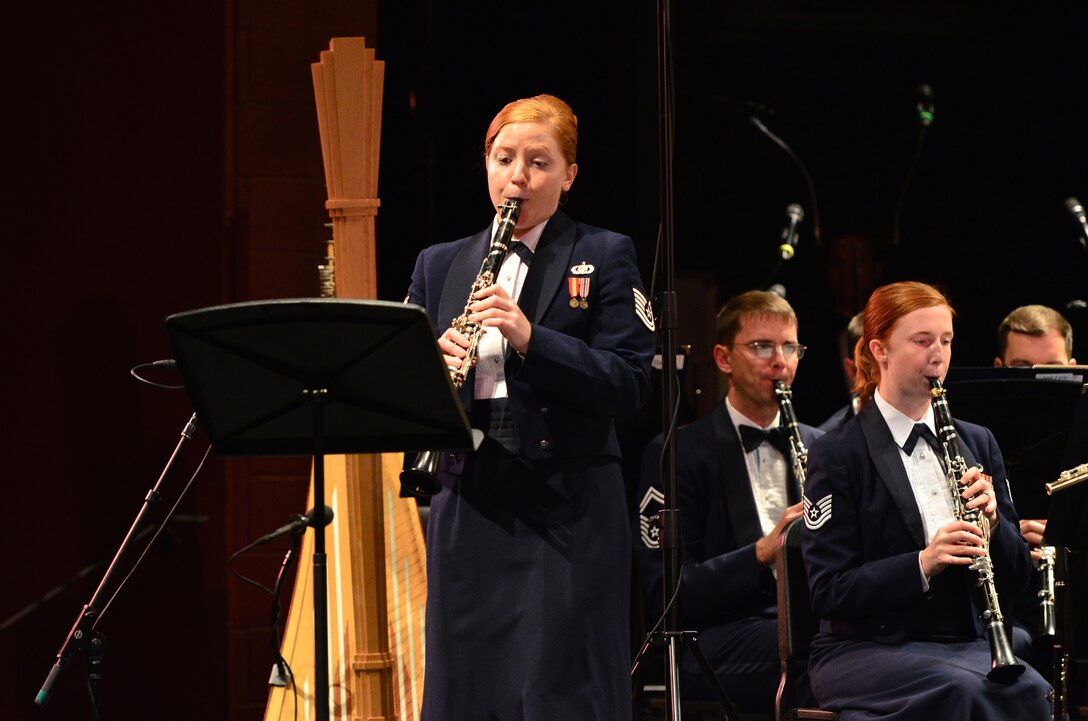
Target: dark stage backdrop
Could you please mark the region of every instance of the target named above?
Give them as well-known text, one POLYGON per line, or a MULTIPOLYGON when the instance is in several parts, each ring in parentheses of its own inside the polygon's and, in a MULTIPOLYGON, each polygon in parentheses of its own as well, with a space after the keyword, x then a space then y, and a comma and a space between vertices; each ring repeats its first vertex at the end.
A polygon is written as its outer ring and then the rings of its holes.
MULTIPOLYGON (((139 385, 126 375, 130 365, 170 355, 161 321, 172 312, 230 301, 308 292, 324 237, 319 150, 307 66, 334 34, 362 34, 375 4, 328 0, 152 4, 129 1, 80 8, 22 5, 4 8, 7 80, 4 215, 5 454, 12 530, 0 604, 0 623, 116 548, 190 413, 184 397, 139 385)), ((801 318, 801 339, 812 348, 798 376, 796 401, 803 421, 818 422, 844 401, 834 338, 871 283, 912 278, 942 283, 958 307, 957 364, 989 364, 997 322, 1015 305, 1038 301, 1058 308, 1088 297, 1088 258, 1061 203, 1069 195, 1088 201, 1087 113, 1083 104, 1088 7, 1048 5, 1020 13, 968 2, 884 3, 881 10, 857 11, 844 2, 693 2, 675 3, 672 19, 676 106, 676 251, 686 313, 679 338, 699 360, 710 353, 708 313, 729 295, 778 281, 801 318), (915 104, 919 83, 933 86, 936 110, 903 205, 898 247, 889 246, 896 201, 916 146, 915 104), (824 244, 813 243, 813 207, 796 165, 747 120, 748 101, 773 109, 763 120, 803 158, 816 186, 824 244), (789 203, 804 205, 806 217, 796 258, 775 270, 776 247, 789 203)), ((387 64, 378 226, 381 297, 402 299, 419 249, 481 230, 489 215, 481 154, 485 125, 506 100, 549 91, 570 101, 581 119, 580 172, 567 209, 576 219, 632 234, 649 285, 658 225, 656 27, 652 2, 475 3, 399 0, 378 5, 377 53, 387 64)), ((257 718, 268 661, 255 635, 239 641, 236 625, 264 608, 234 606, 247 592, 225 574, 225 558, 242 537, 280 518, 267 507, 248 515, 244 499, 264 495, 279 467, 233 468, 213 460, 184 509, 191 522, 176 525, 109 614, 104 718, 257 718)), ((48 710, 30 704, 64 635, 99 574, 91 574, 0 631, 0 718, 20 720, 86 718, 79 667, 69 667, 48 710)), ((686 414, 694 415, 718 394, 712 372, 685 386, 686 414)), ((660 423, 652 407, 630 431, 632 452, 660 423)), ((300 496, 277 501, 293 509, 302 503, 297 463, 284 471, 300 496)), ((1083 358, 1087 331, 1083 311, 1072 313, 1083 358)), ((169 489, 175 492, 197 460, 188 456, 169 489)))
MULTIPOLYGON (((990 364, 998 321, 1016 305, 1037 301, 1059 309, 1088 296, 1088 259, 1062 201, 1068 196, 1088 197, 1087 110, 1079 99, 1088 67, 1081 50, 1088 39, 1088 8, 1069 5, 1019 12, 967 3, 885 3, 882 10, 856 10, 841 2, 734 3, 699 1, 674 4, 672 16, 675 97, 675 238, 678 273, 717 287, 717 301, 754 287, 783 284, 800 317, 802 340, 812 348, 799 373, 797 402, 804 421, 819 422, 844 401, 836 337, 876 283, 913 278, 941 284, 959 310, 955 361, 959 364, 990 364), (917 146, 916 104, 921 83, 934 89, 936 119, 926 134, 902 205, 898 247, 891 245, 896 204, 917 146), (813 179, 822 229, 822 246, 813 243, 814 209, 798 166, 747 119, 751 103, 768 107, 761 120, 799 155, 813 179), (801 203, 806 214, 796 258, 776 269, 777 249, 789 203, 801 203)), ((567 208, 576 218, 633 234, 649 283, 659 220, 655 11, 619 3, 591 3, 575 13, 504 7, 502 12, 473 14, 471 31, 447 32, 463 23, 459 11, 420 1, 383 6, 383 55, 391 61, 380 214, 383 293, 394 299, 403 291, 419 246, 469 234, 486 224, 487 206, 480 152, 486 123, 506 99, 552 91, 571 102, 581 121, 580 173, 567 208)), ((708 358, 711 342, 700 323, 684 318, 679 341, 692 344, 695 358, 708 358)), ((1085 336, 1085 310, 1067 313, 1085 336)), ((712 377, 701 385, 705 398, 716 395, 712 377)), ((680 299, 701 309, 701 299, 680 299)))

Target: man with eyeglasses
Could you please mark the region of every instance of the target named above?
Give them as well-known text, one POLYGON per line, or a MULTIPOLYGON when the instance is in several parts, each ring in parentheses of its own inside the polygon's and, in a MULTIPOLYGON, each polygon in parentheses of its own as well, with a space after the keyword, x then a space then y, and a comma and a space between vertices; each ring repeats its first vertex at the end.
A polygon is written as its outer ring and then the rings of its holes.
MULTIPOLYGON (((792 476, 788 436, 781 426, 774 381, 791 385, 806 348, 798 342, 796 314, 786 300, 770 292, 750 291, 731 299, 717 315, 717 342, 712 353, 716 364, 729 381, 726 397, 711 414, 677 430, 677 479, 684 557, 678 600, 683 628, 699 631, 698 641, 737 710, 771 713, 780 676, 777 636, 776 586, 772 571, 776 541, 786 524, 802 513, 798 484, 792 476)), ((654 625, 663 608, 661 560, 654 519, 662 500, 661 461, 662 440, 660 435, 647 447, 642 464, 640 515, 635 533, 644 587, 648 625, 654 625)), ((711 692, 694 660, 686 655, 681 662, 681 690, 683 698, 711 698, 711 692)), ((802 423, 801 434, 807 446, 823 432, 802 423)), ((808 699, 807 686, 799 690, 799 699, 808 699)))

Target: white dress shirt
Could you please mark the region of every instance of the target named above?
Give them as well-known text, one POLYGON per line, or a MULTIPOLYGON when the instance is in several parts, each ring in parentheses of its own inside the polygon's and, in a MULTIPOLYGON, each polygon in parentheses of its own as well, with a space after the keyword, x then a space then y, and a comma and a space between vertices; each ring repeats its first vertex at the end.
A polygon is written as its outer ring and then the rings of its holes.
MULTIPOLYGON (((745 457, 750 484, 763 534, 768 535, 775 527, 788 505, 788 468, 786 459, 780 450, 765 440, 753 450, 745 453, 745 457)), ((753 426, 765 430, 779 426, 780 419, 778 413, 769 426, 763 427, 749 419, 733 407, 727 397, 724 402, 740 442, 739 426, 744 425, 753 426)))
MULTIPOLYGON (((504 362, 507 342, 504 336, 495 328, 485 328, 480 340, 477 352, 478 363, 475 371, 474 398, 478 400, 509 397, 504 370, 504 362)), ((515 252, 508 252, 501 266, 496 281, 516 302, 519 296, 529 268, 515 252)), ((534 252, 547 222, 547 220, 526 232, 518 241, 534 252)), ((498 215, 493 224, 492 238, 498 227, 498 215)))
MULTIPOLYGON (((936 430, 932 406, 928 407, 925 416, 916 422, 892 406, 875 391, 874 401, 885 421, 899 450, 921 517, 926 543, 931 543, 938 529, 956 520, 954 504, 943 466, 936 452, 923 440, 919 439, 910 455, 905 452, 903 446, 913 429, 915 423, 924 423, 932 431, 936 430)), ((922 571, 923 589, 928 591, 928 580, 922 571)), ((919 567, 921 571, 921 554, 919 554, 919 567)))

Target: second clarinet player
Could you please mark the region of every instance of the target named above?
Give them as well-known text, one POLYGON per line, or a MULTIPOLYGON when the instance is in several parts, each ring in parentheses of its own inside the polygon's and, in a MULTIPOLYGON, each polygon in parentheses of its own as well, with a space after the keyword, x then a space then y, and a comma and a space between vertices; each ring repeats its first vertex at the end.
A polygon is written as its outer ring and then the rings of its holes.
POLYGON ((878 287, 865 306, 863 332, 855 350, 861 410, 846 426, 817 440, 809 448, 805 493, 807 509, 802 543, 814 610, 821 620, 810 654, 811 684, 821 708, 840 711, 840 719, 994 720, 1047 719, 1051 718, 1050 684, 1004 649, 992 655, 987 626, 1000 608, 987 602, 977 587, 986 575, 995 595, 1014 599, 1029 581, 1032 563, 1009 492, 1003 458, 992 433, 984 427, 948 418, 957 439, 935 415, 930 379, 943 380, 951 364, 954 314, 949 300, 934 287, 913 281, 878 287), (941 431, 958 453, 947 452, 940 439, 941 431), (990 676, 995 665, 1005 669, 990 676))

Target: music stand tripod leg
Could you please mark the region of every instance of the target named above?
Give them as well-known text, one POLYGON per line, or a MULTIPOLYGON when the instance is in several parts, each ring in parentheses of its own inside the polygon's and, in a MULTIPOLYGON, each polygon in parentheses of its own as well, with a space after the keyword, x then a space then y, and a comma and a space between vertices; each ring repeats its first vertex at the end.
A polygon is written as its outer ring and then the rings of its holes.
MULTIPOLYGON (((674 601, 666 600, 666 609, 663 620, 666 628, 650 634, 636 658, 631 676, 636 676, 641 659, 653 643, 662 643, 666 646, 667 699, 669 706, 668 718, 672 721, 682 720, 679 663, 681 646, 690 653, 697 663, 723 714, 728 721, 739 721, 739 716, 715 671, 698 644, 696 632, 674 630, 679 624, 679 615, 674 601)), ((660 527, 659 539, 663 562, 663 578, 677 580, 665 587, 678 585, 679 576, 682 572, 681 553, 681 539, 678 510, 670 507, 662 510, 657 516, 660 527)), ((669 497, 675 497, 670 489, 669 497)))
POLYGON ((680 633, 682 642, 687 652, 691 653, 702 671, 703 675, 728 721, 739 721, 738 715, 716 673, 709 661, 697 643, 697 633, 686 631, 680 633))

